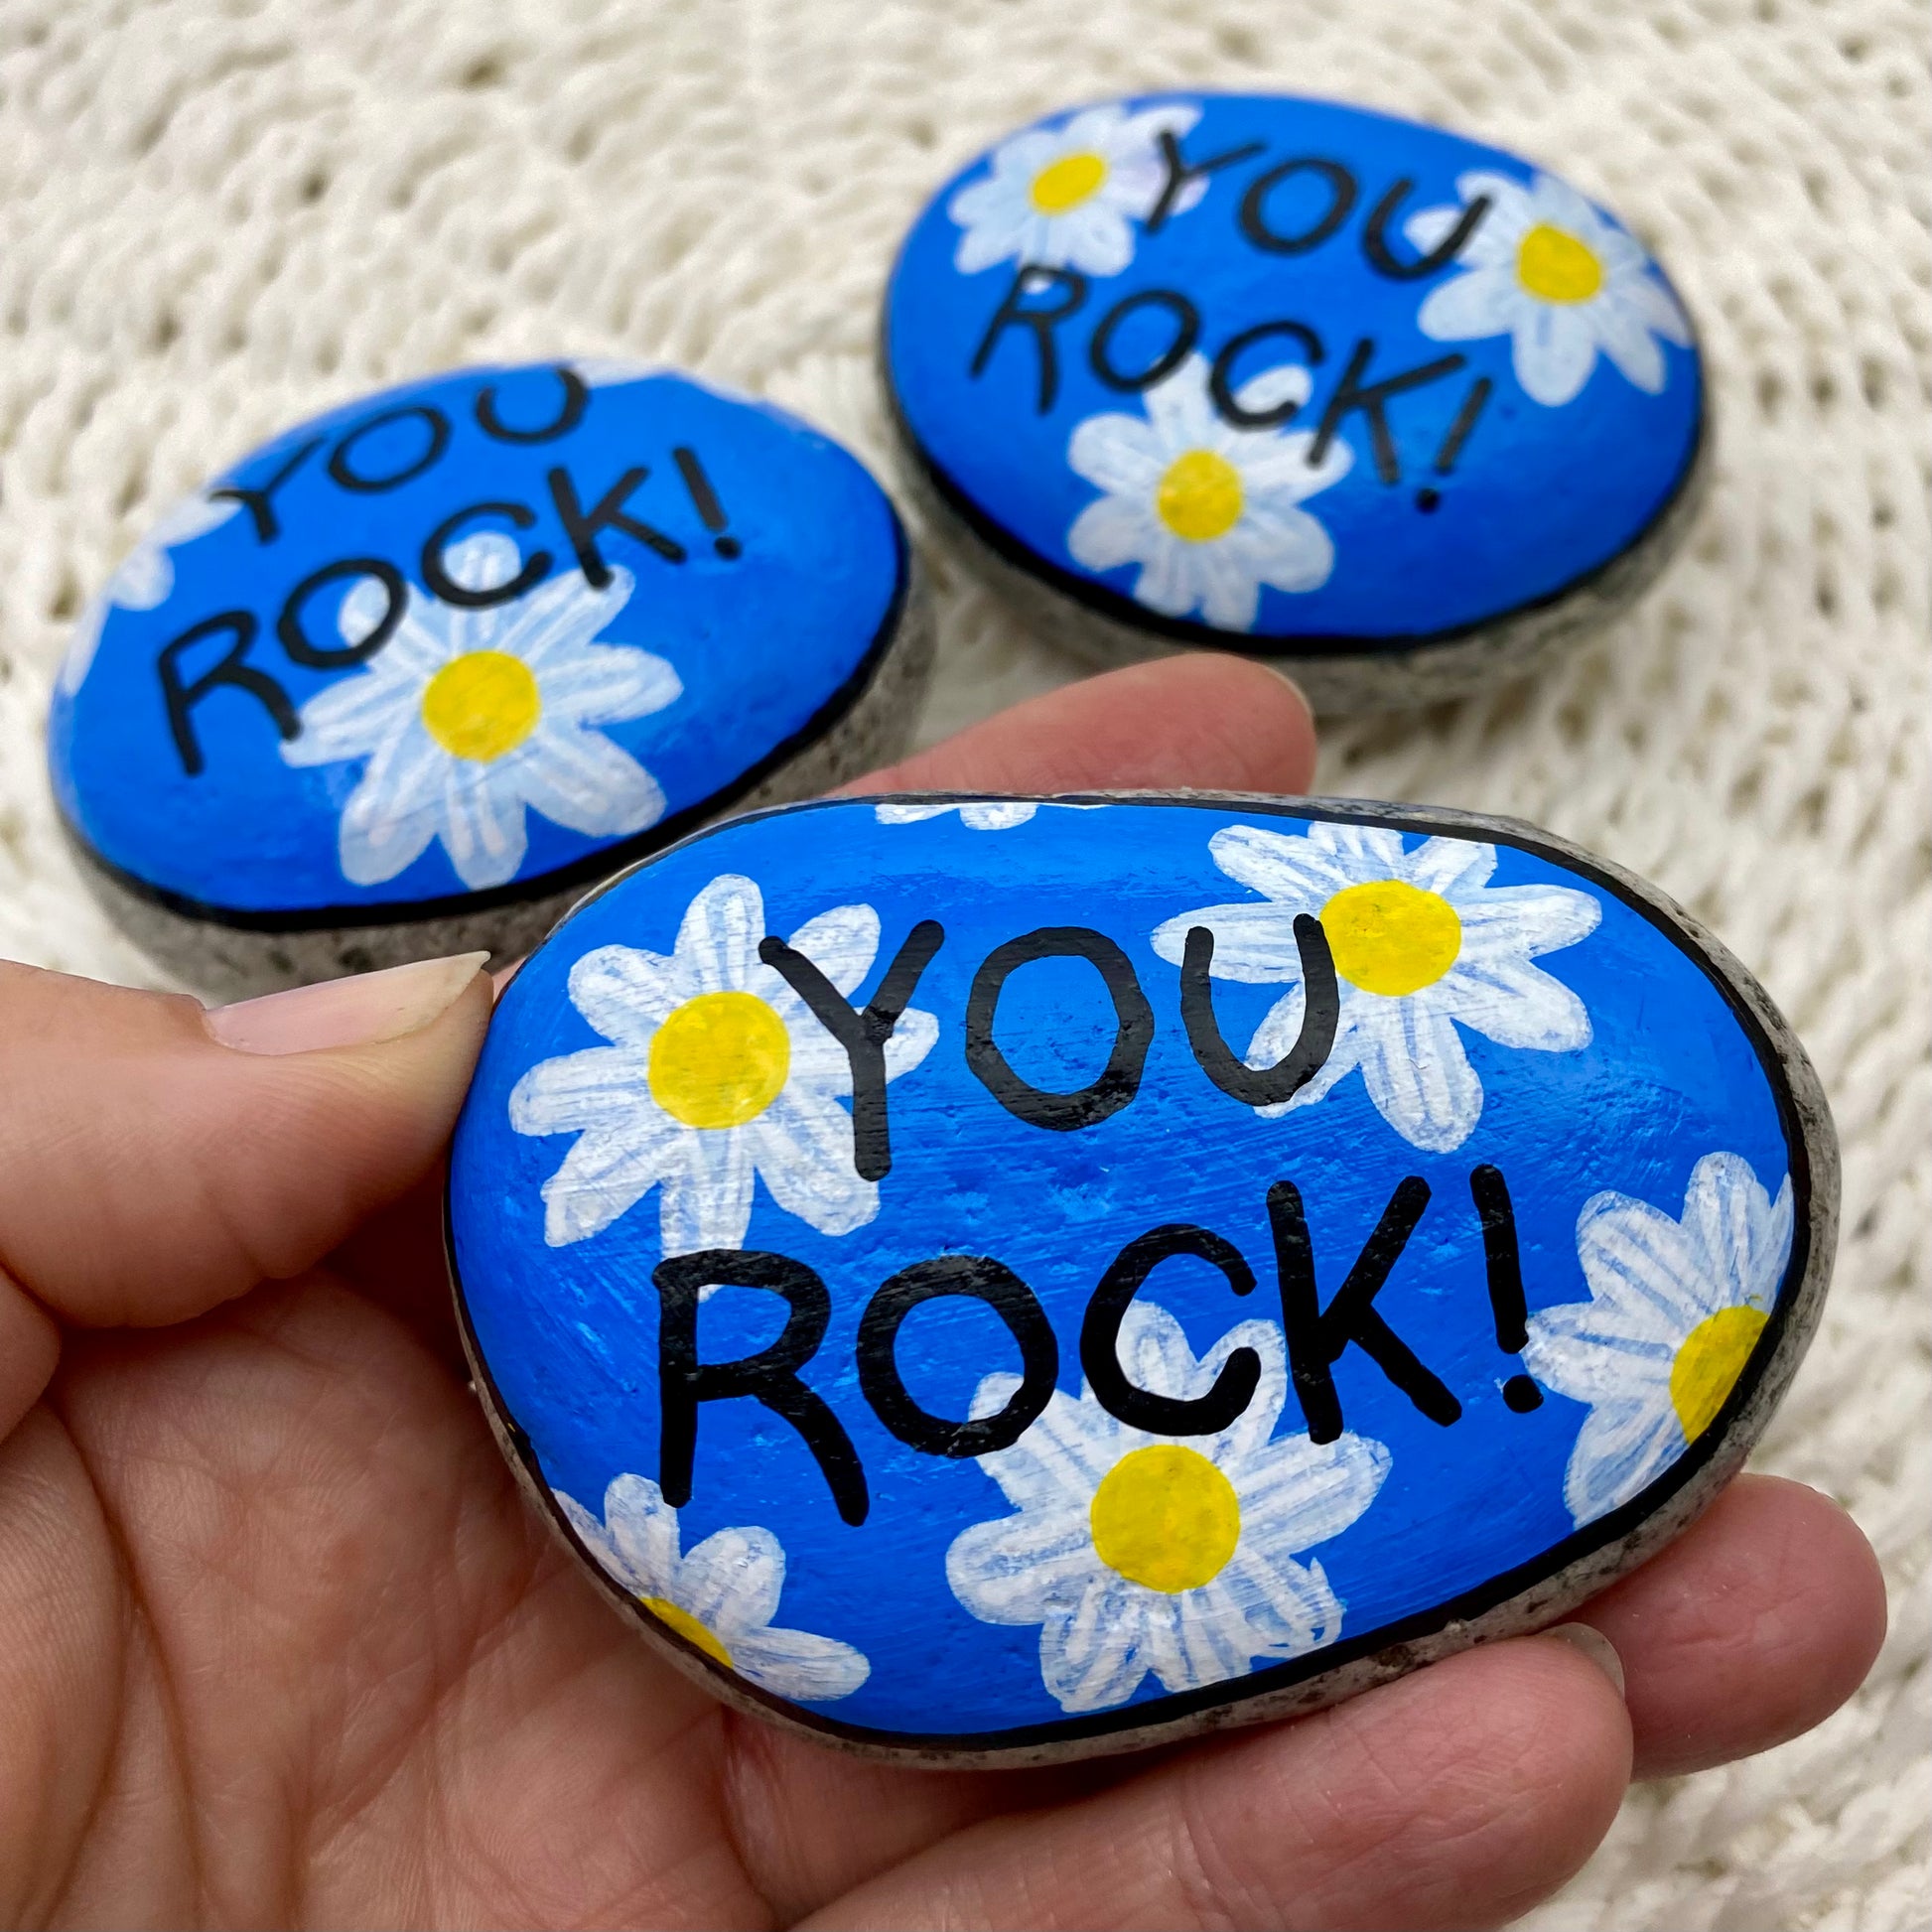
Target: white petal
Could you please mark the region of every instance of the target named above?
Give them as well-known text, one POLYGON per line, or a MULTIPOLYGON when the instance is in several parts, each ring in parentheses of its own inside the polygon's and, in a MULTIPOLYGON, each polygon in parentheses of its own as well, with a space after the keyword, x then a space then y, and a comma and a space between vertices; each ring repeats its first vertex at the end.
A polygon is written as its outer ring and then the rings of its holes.
MULTIPOLYGON (((979 1467, 994 1478, 1010 1502, 1021 1508, 1058 1509, 1071 1501, 1086 1509, 1099 1481, 1118 1458, 1123 1428, 1093 1401, 1077 1401, 1056 1389, 1044 1410, 1012 1447, 978 1457, 979 1467)), ((968 1413, 978 1420, 1001 1412, 1020 1384, 1020 1378, 1006 1371, 983 1377, 968 1413)))
POLYGON ((448 758, 420 732, 397 740, 373 759, 344 810, 339 826, 339 862, 346 880, 364 886, 381 883, 400 874, 425 851, 441 827, 443 767, 448 758))
POLYGON ((1036 803, 1028 801, 980 802, 961 805, 958 809, 963 824, 972 830, 985 831, 1010 829, 1030 821, 1038 809, 1036 803))
POLYGON ((1407 861, 1401 834, 1391 828, 1370 824, 1323 822, 1311 827, 1307 837, 1311 850, 1327 855, 1338 872, 1351 884, 1401 878, 1407 861))
POLYGON ((1451 1023, 1409 1000, 1368 997, 1374 1001, 1359 1017, 1361 1064, 1369 1096, 1386 1121, 1411 1144, 1431 1152, 1446 1153, 1458 1148, 1475 1128, 1482 1108, 1482 1089, 1451 1023))
POLYGON ((1260 586, 1257 571, 1251 568, 1230 542, 1199 546, 1196 553, 1197 579, 1205 586, 1201 599, 1203 617, 1206 622, 1222 630, 1243 632, 1252 628, 1258 614, 1260 586))
POLYGON ((1440 205, 1418 210, 1407 218, 1403 225, 1404 235, 1419 256, 1427 255, 1445 240, 1462 216, 1463 206, 1440 205))
POLYGON ((1584 1425, 1566 1470, 1565 1500, 1579 1528, 1634 1497, 1674 1462, 1687 1447, 1681 1426, 1667 1398, 1622 1402, 1593 1409, 1584 1425))
POLYGON ((1244 447, 1235 453, 1252 514, 1293 510, 1295 505, 1339 482, 1352 469, 1353 453, 1348 444, 1338 439, 1331 442, 1318 463, 1310 461, 1315 439, 1311 432, 1292 429, 1264 439, 1243 438, 1244 447), (1257 442, 1265 444, 1264 449, 1251 447, 1257 442))
POLYGON ((1793 1197, 1789 1176, 1784 1179, 1774 1204, 1746 1162, 1734 1154, 1719 1153, 1704 1157, 1694 1170, 1684 1202, 1684 1224, 1701 1246, 1720 1284, 1722 1304, 1770 1311, 1789 1260, 1793 1231, 1793 1197))
POLYGON ((866 1682, 870 1674, 869 1660, 853 1646, 823 1635, 767 1626, 728 1646, 737 1673, 770 1694, 803 1703, 833 1701, 853 1694, 866 1682))
POLYGON ((1422 334, 1435 340, 1451 341, 1479 339, 1509 332, 1516 327, 1525 302, 1512 269, 1500 265, 1465 269, 1433 289, 1418 310, 1417 325, 1422 334))
POLYGON ((1632 1398, 1668 1385, 1681 1337, 1666 1334, 1664 1320, 1654 1310, 1644 1313, 1594 1301, 1563 1305, 1531 1313, 1528 1320, 1529 1340, 1521 1354, 1525 1365, 1538 1382, 1570 1399, 1593 1405, 1632 1398))
POLYGON ((1307 836, 1236 824, 1217 831, 1209 840, 1209 852, 1218 868, 1239 883, 1295 909, 1317 913, 1331 896, 1359 879, 1332 845, 1307 836))
POLYGON ((869 904, 853 903, 833 907, 814 916, 790 935, 787 943, 810 960, 848 1001, 871 970, 878 950, 881 928, 878 911, 869 904))
POLYGON ((515 771, 517 785, 528 804, 551 821, 588 835, 611 837, 635 833, 657 823, 667 803, 661 787, 647 770, 613 741, 594 729, 545 725, 529 742, 515 771))
POLYGON ((1278 1659, 1299 1656, 1333 1643, 1340 1633, 1343 1608, 1318 1561, 1306 1567, 1278 1551, 1249 1547, 1246 1541, 1217 1582, 1243 1608, 1255 1653, 1278 1659))
POLYGON ((1191 616, 1197 601, 1197 585, 1188 548, 1181 540, 1162 534, 1147 546, 1147 554, 1133 594, 1143 604, 1173 618, 1191 616))
POLYGON ((1193 448, 1218 448, 1227 428, 1214 410, 1207 386, 1211 367, 1204 357, 1195 352, 1145 394, 1144 403, 1161 448, 1172 458, 1193 448))
POLYGON ((1585 1003, 1575 992, 1526 960, 1499 957, 1486 961, 1459 961, 1443 980, 1414 997, 1423 1005, 1476 1031, 1502 1046, 1529 1050, 1574 1051, 1587 1047, 1592 1038, 1592 1026, 1585 1003))
POLYGON ((442 775, 442 820, 440 833, 446 852, 463 883, 473 890, 484 890, 505 884, 515 876, 526 851, 527 837, 523 802, 509 775, 451 758, 442 775))
POLYGON ((765 933, 761 896, 756 884, 742 875, 720 875, 694 897, 681 923, 675 949, 681 968, 694 979, 699 991, 743 990, 754 971, 761 966, 757 956, 757 946, 765 933))
POLYGON ((621 1587, 634 1592, 639 1584, 630 1574, 628 1565, 613 1544, 602 1522, 573 1498, 559 1490, 552 1490, 552 1496, 570 1528, 601 1569, 621 1587))
POLYGON ((736 1643, 768 1623, 777 1608, 785 1572, 785 1556, 777 1539, 767 1528, 723 1528, 703 1541, 679 1564, 673 1600, 701 1623, 736 1654, 736 1643))
POLYGON ((1461 925, 1460 958, 1489 960, 1504 954, 1538 956, 1572 945, 1594 931, 1601 920, 1601 903, 1594 895, 1563 887, 1531 886, 1486 889, 1469 896, 1459 884, 1451 895, 1461 925))
POLYGON ((519 1135, 542 1136, 607 1127, 616 1132, 616 1122, 628 1123, 633 1115, 642 1115, 641 1136, 657 1138, 648 1122, 661 1116, 649 1097, 644 1078, 644 1057, 628 1048, 595 1047, 541 1061, 526 1071, 513 1087, 507 1106, 510 1125, 519 1135))
POLYGON ((1497 857, 1494 846, 1464 839, 1438 836, 1429 838, 1407 858, 1404 879, 1417 888, 1449 897, 1482 890, 1493 873, 1497 857))
POLYGON ((1157 442, 1148 422, 1119 413, 1085 418, 1074 430, 1068 442, 1068 464, 1077 474, 1103 490, 1151 501, 1170 460, 1157 442))
POLYGON ((1264 582, 1285 593, 1306 593, 1319 588, 1331 575, 1335 560, 1335 547, 1325 528, 1311 514, 1296 507, 1256 504, 1231 537, 1244 564, 1264 582))
POLYGON ((1103 1571, 1090 1584, 1079 1605, 1070 1612, 1056 1612, 1042 1624, 1040 1645, 1042 1679, 1048 1691, 1068 1714, 1108 1709, 1130 1699, 1146 1674, 1140 1643, 1145 1618, 1152 1595, 1103 1571))
POLYGON ((755 1172, 751 1148, 742 1130, 691 1130, 679 1137, 677 1145, 686 1163, 666 1175, 660 1197, 660 1244, 665 1257, 718 1248, 742 1248, 752 1209, 755 1172))
POLYGON ((416 719, 420 704, 420 687, 413 681, 366 670, 352 673, 324 688, 299 711, 300 735, 280 746, 284 762, 301 767, 372 755, 383 745, 396 743, 416 719))
POLYGON ((1048 265, 1064 263, 1090 276, 1110 276, 1122 272, 1132 260, 1134 250, 1133 231, 1126 217, 1098 198, 1049 223, 1054 235, 1048 265))
POLYGON ((1576 312, 1542 303, 1529 304, 1518 320, 1513 337, 1513 368, 1524 391, 1544 406, 1562 406, 1581 392, 1594 365, 1597 344, 1587 320, 1576 312))
POLYGON ((1095 573, 1142 561, 1166 539, 1156 534, 1152 519, 1140 502, 1121 496, 1102 496, 1081 511, 1067 533, 1067 551, 1073 562, 1095 573))
POLYGON ((1659 280, 1646 272, 1625 285, 1626 296, 1648 327, 1674 344, 1687 346, 1693 342, 1694 333, 1689 320, 1674 294, 1659 280))
POLYGON ((1284 1554, 1299 1554, 1333 1539, 1352 1525, 1372 1504, 1392 1466, 1392 1454, 1382 1443, 1350 1433, 1318 1446, 1304 1434, 1261 1445, 1228 1472, 1241 1502, 1241 1544, 1284 1554))
POLYGON ((889 1082, 913 1069, 921 1063, 937 1040, 939 1029, 936 1016, 924 1010, 908 1008, 901 1015, 887 1042, 885 1050, 886 1077, 889 1082))
POLYGON ((640 1108, 622 1121, 583 1133, 541 1191, 546 1207, 545 1240, 548 1247, 568 1246, 602 1232, 656 1186, 681 1186, 687 1170, 688 1132, 676 1131, 662 1115, 640 1108))
POLYGON ((573 653, 554 653, 537 680, 546 717, 552 714, 576 724, 600 724, 633 720, 662 710, 683 695, 681 679, 669 661, 651 651, 600 642, 573 653))
MULTIPOLYGON (((1363 1063, 1363 1036, 1355 1026, 1355 1016, 1369 1006, 1373 998, 1345 985, 1340 990, 1340 1011, 1329 1052, 1321 1067, 1286 1102, 1256 1109, 1259 1118, 1271 1120, 1319 1103, 1339 1082, 1363 1063)), ((1243 1058, 1252 1067, 1272 1067, 1291 1051, 1300 1035, 1305 1004, 1304 990, 1298 986, 1276 1003, 1258 1029, 1243 1058)))
POLYGON ((1578 1222, 1578 1254, 1594 1298, 1644 1323, 1639 1332, 1660 1332, 1678 1342, 1723 1305, 1724 1284, 1712 1274, 1703 1240, 1657 1207, 1614 1191, 1601 1192, 1585 1203, 1578 1222))
POLYGON ((1245 983, 1301 982, 1301 964, 1292 924, 1298 908, 1287 902, 1235 903, 1199 908, 1168 920, 1152 934, 1152 945, 1159 956, 1176 965, 1183 959, 1187 934, 1193 928, 1204 927, 1213 934, 1212 976, 1245 983))
POLYGON ((804 1090, 794 1079, 761 1115, 736 1132, 746 1135, 759 1175, 780 1208, 829 1236, 843 1236, 872 1221, 879 1209, 878 1183, 861 1178, 854 1166, 852 1117, 833 1100, 804 1090))
POLYGON ((679 1567, 679 1537, 676 1512, 664 1502, 657 1483, 632 1473, 616 1477, 605 1493, 605 1516, 610 1540, 622 1565, 623 1579, 637 1594, 666 1594, 679 1567))
POLYGON ((625 568, 613 566, 609 585, 594 591, 576 571, 556 575, 510 605, 495 607, 491 614, 500 621, 490 640, 493 647, 519 657, 533 672, 547 673, 553 662, 585 655, 597 632, 619 616, 627 604, 635 581, 625 568))
MULTIPOLYGON (((675 958, 613 943, 583 954, 571 969, 568 982, 571 999, 585 1019, 609 1039, 646 1046, 657 1026, 697 989, 688 983, 675 958)), ((641 1060, 633 1057, 628 1063, 641 1069, 641 1060)))
POLYGON ((1627 380, 1646 393, 1657 394, 1665 387, 1667 370, 1662 350, 1634 307, 1607 293, 1590 306, 1589 322, 1600 347, 1627 380))
POLYGON ((1470 170, 1457 177, 1457 192, 1465 206, 1479 198, 1487 199, 1492 204, 1483 225, 1508 233, 1513 242, 1536 218, 1531 189, 1515 180, 1489 170, 1470 170))
POLYGON ((979 1620, 1006 1625, 1038 1624, 1055 1611, 1074 1608, 1098 1570, 1086 1503, 1071 1501, 1056 1507, 1028 1508, 1014 1515, 971 1526, 952 1541, 946 1560, 947 1581, 959 1602, 979 1620))

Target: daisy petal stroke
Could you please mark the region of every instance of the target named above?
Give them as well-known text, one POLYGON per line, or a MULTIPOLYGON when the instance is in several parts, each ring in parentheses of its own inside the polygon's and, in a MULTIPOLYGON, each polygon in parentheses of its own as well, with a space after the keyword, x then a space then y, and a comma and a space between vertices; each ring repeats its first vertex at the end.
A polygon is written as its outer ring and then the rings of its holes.
MULTIPOLYGON (((1136 228, 1159 207, 1169 179, 1160 137, 1180 138, 1200 119, 1197 106, 1175 103, 1131 112, 1117 102, 1082 110, 1056 128, 1031 128, 1012 137, 993 152, 987 174, 959 190, 947 206, 952 220, 963 230, 954 253, 957 270, 970 275, 1009 258, 1024 265, 1072 269, 1094 276, 1118 275, 1133 260, 1136 228)), ((1207 188, 1204 178, 1187 181, 1173 199, 1170 215, 1194 207, 1207 188)))
POLYGON ((1592 1299, 1533 1313, 1523 1362, 1543 1385, 1589 1407, 1568 1465, 1564 1498, 1579 1528, 1629 1501, 1669 1468, 1714 1422, 1750 1359, 1773 1311, 1792 1251, 1795 1198, 1788 1174, 1773 1199, 1741 1157, 1721 1151, 1702 1158, 1692 1173, 1679 1219, 1646 1202, 1609 1190, 1587 1201, 1577 1224, 1578 1253, 1592 1299))
MULTIPOLYGON (((1169 1693, 1190 1691, 1330 1645, 1339 1636, 1344 1608, 1318 1561, 1301 1555, 1346 1530, 1369 1507, 1392 1465, 1384 1445, 1350 1433, 1319 1447, 1304 1435, 1272 1439, 1286 1400, 1289 1376, 1281 1329, 1258 1319, 1238 1324, 1197 1360, 1177 1319, 1159 1305, 1143 1299, 1129 1309, 1120 1332, 1120 1363, 1139 1387, 1183 1400, 1204 1396, 1235 1349, 1253 1350, 1261 1366, 1256 1392, 1237 1420, 1217 1434, 1174 1439, 1141 1432, 1107 1412, 1088 1384, 1077 1401, 1060 1390, 1018 1443, 978 1459, 1018 1512, 965 1529, 947 1553, 947 1578, 960 1603, 982 1622, 1039 1626, 1039 1666, 1044 1687, 1068 1715, 1096 1712, 1128 1702, 1151 1672, 1169 1693)), ((1000 1412, 1021 1378, 997 1373, 982 1380, 973 1405, 975 1418, 1000 1412)))
MULTIPOLYGON (((1198 617, 1218 630, 1245 632, 1255 627, 1264 586, 1289 594, 1313 592, 1327 581, 1336 563, 1333 540, 1303 503, 1348 475, 1353 453, 1335 439, 1314 463, 1314 432, 1236 428, 1212 405, 1209 362, 1196 353, 1145 394, 1146 418, 1111 413, 1087 418, 1073 430, 1066 457, 1073 471, 1105 493, 1081 511, 1065 539, 1072 561, 1092 573, 1138 564, 1132 595, 1141 605, 1175 620, 1198 617)), ((1307 400, 1311 378, 1297 364, 1256 374, 1238 393, 1243 408, 1254 410, 1307 400)))
POLYGON ((1600 352, 1638 389, 1655 395, 1666 388, 1669 367, 1658 341, 1688 347, 1694 338, 1686 314, 1638 244, 1564 181, 1539 173, 1529 187, 1491 171, 1471 171, 1456 182, 1461 205, 1421 209, 1405 224, 1407 238, 1425 254, 1443 242, 1478 198, 1491 205, 1458 258, 1458 272, 1433 289, 1419 310, 1416 324, 1425 336, 1449 342, 1511 335, 1513 369, 1524 392, 1543 406, 1562 406, 1584 390, 1600 352))
MULTIPOLYGON (((743 1247, 759 1181, 779 1209, 836 1238, 867 1224, 879 1213, 879 1183, 860 1174, 855 1158, 850 1057, 786 979, 759 957, 766 921, 759 888, 747 877, 727 874, 715 879, 690 900, 670 956, 617 943, 587 952, 570 970, 571 1003, 608 1044, 541 1061, 520 1078, 508 1099, 510 1124, 523 1135, 576 1134, 576 1144, 543 1188, 546 1243, 563 1247, 597 1235, 655 1188, 657 1192, 663 1255, 743 1247)), ((834 906, 799 928, 788 941, 847 1000, 871 972, 881 936, 878 912, 863 903, 834 906)), ((884 1044, 884 1077, 889 1082, 919 1065, 937 1039, 937 1020, 908 1006, 884 1044)))
MULTIPOLYGON (((516 877, 527 853, 526 809, 589 837, 616 838, 643 831, 663 817, 667 799, 655 777, 596 726, 634 720, 662 710, 682 696, 682 682, 667 659, 637 647, 593 641, 629 602, 633 579, 617 568, 608 587, 595 591, 575 572, 554 577, 513 602, 472 610, 445 605, 410 586, 400 622, 367 667, 332 683, 301 709, 301 734, 280 748, 285 762, 302 767, 365 759, 362 776, 341 812, 338 863, 352 885, 370 886, 396 878, 439 839, 460 881, 473 892, 505 885, 516 877)), ((486 532, 452 546, 445 561, 452 580, 470 591, 499 587, 514 578, 522 561, 510 538, 486 532)), ((337 623, 346 644, 360 644, 384 619, 382 587, 367 580, 343 601, 337 623)))
POLYGON ((1227 826, 1210 837, 1209 852, 1220 869, 1262 898, 1203 907, 1168 920, 1152 935, 1155 952, 1175 964, 1183 960, 1188 930, 1205 926, 1215 940, 1211 971, 1216 977, 1288 988, 1260 1024, 1244 1058, 1251 1068, 1272 1067, 1289 1053, 1302 1034, 1306 995, 1294 921, 1299 914, 1319 918, 1338 981, 1339 1015, 1326 1062, 1291 1099, 1259 1110, 1265 1119, 1317 1103, 1358 1069, 1374 1107, 1405 1141, 1428 1152, 1452 1153, 1473 1133, 1484 1105, 1481 1084, 1457 1033, 1464 1027, 1505 1047, 1538 1051, 1581 1051, 1593 1037, 1588 1012, 1576 993, 1532 962, 1537 956, 1577 943, 1596 928, 1602 909, 1591 894, 1547 884, 1492 888, 1496 847, 1463 839, 1432 836, 1409 850, 1401 833, 1385 827, 1321 823, 1299 835, 1248 825, 1227 826))
POLYGON ((765 1527, 723 1528, 682 1554, 678 1516, 651 1479, 625 1473, 607 1487, 602 1520, 561 1490, 552 1495, 574 1534, 609 1579, 664 1626, 705 1655, 773 1696, 804 1703, 839 1700, 861 1689, 870 1674, 869 1660, 853 1646, 827 1636, 772 1626, 785 1579, 786 1559, 778 1538, 765 1527))

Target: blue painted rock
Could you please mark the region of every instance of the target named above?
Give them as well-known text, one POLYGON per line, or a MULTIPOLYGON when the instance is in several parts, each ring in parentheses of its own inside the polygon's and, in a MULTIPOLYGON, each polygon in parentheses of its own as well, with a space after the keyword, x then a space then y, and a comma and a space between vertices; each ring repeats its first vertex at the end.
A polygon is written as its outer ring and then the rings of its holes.
POLYGON ((454 1274, 477 1381, 503 1445, 559 1530, 665 1654, 737 1704, 857 1748, 932 1760, 1041 1761, 1314 1707, 1475 1641, 1549 1623, 1676 1533, 1737 1466, 1804 1350, 1831 1267, 1838 1182, 1831 1124, 1810 1066, 1757 986, 1651 888, 1524 825, 1416 808, 1144 795, 1107 802, 918 799, 814 804, 737 821, 651 860, 577 910, 523 967, 498 1008, 456 1140, 448 1202, 454 1274))
POLYGON ((1616 219, 1535 165, 1439 130, 1336 104, 1273 96, 1142 96, 1053 116, 1006 139, 942 189, 909 231, 886 297, 883 360, 908 475, 934 518, 1055 634, 1107 661, 1198 644, 1277 657, 1325 709, 1370 708, 1445 696, 1517 671, 1625 603, 1669 555, 1692 510, 1702 441, 1703 382, 1691 325, 1663 273, 1616 219))
POLYGON ((779 411, 638 363, 582 361, 467 370, 378 395, 301 425, 243 460, 169 514, 122 565, 84 617, 59 681, 49 729, 54 790, 88 880, 133 936, 188 980, 228 995, 470 947, 520 952, 589 885, 731 806, 813 794, 899 751, 926 670, 930 638, 900 525, 887 497, 855 458, 779 411))

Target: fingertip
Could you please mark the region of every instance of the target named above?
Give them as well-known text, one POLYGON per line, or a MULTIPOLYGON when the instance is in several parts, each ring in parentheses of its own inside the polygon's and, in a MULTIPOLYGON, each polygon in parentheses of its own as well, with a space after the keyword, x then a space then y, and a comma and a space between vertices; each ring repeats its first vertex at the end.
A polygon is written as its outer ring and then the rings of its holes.
POLYGON ((1676 1775, 1767 1749, 1821 1723, 1859 1689, 1883 1643, 1887 1619, 1885 1585, 1875 1555, 1857 1523, 1833 1500, 1803 1483, 1753 1474, 1735 1479, 1689 1532, 1580 1613, 1614 1643, 1625 1662, 1640 1777, 1676 1775))
POLYGON ((1186 652, 1111 671, 1028 701, 845 788, 859 794, 897 789, 1072 792, 1101 789, 1182 789, 1292 793, 1305 790, 1314 772, 1315 727, 1308 702, 1292 680, 1261 662, 1215 652, 1186 652))

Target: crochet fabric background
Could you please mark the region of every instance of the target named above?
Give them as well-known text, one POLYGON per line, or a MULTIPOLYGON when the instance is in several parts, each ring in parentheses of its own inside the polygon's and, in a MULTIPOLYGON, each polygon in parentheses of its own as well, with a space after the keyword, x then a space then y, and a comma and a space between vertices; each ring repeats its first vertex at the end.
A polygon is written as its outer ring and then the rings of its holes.
MULTIPOLYGON (((1718 423, 1716 487, 1682 558, 1624 621, 1541 682, 1434 713, 1329 730, 1320 789, 1506 811, 1543 823, 1652 877, 1714 925, 1767 984, 1815 1055, 1845 1141, 1845 1229, 1826 1326, 1757 1460, 1841 1497, 1877 1543, 1893 1585, 1893 1637, 1859 1701, 1810 1737, 1736 1767, 1635 1792, 1597 1860, 1528 1922, 1542 1928, 1920 1928, 1930 1921, 1926 1259, 1932 1188, 1927 784, 1927 487, 1921 465, 1930 339, 1922 12, 1908 0, 171 0, 139 6, 0 0, 0 953, 114 980, 153 978, 84 897, 56 833, 39 744, 51 673, 74 615, 159 507, 273 430, 360 391, 465 361, 620 351, 667 358, 771 396, 882 459, 870 333, 896 238, 941 178, 1013 123, 1091 94, 1185 85, 1314 91, 1434 120, 1551 164, 1621 211, 1666 260, 1705 332, 1718 423)), ((966 582, 944 581, 930 738, 1077 671, 966 582)))

